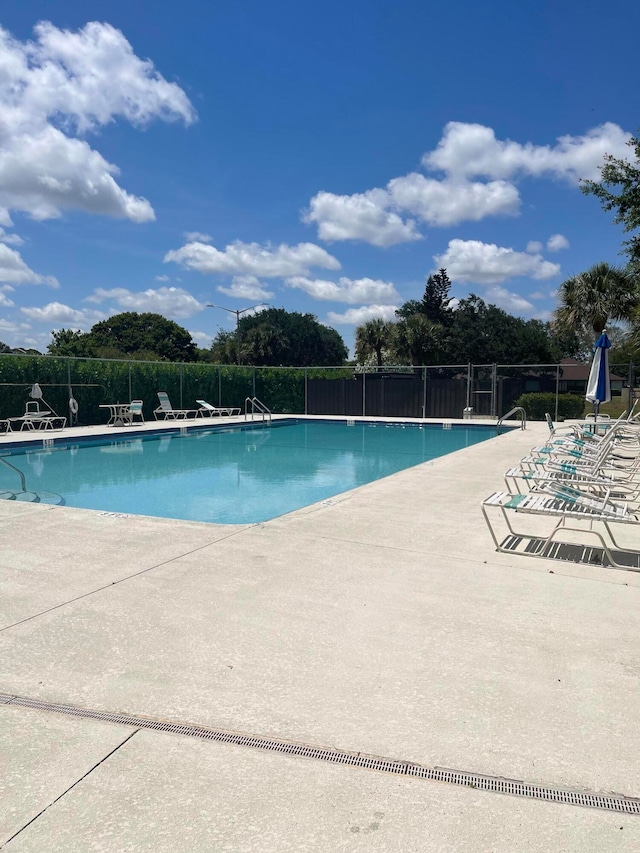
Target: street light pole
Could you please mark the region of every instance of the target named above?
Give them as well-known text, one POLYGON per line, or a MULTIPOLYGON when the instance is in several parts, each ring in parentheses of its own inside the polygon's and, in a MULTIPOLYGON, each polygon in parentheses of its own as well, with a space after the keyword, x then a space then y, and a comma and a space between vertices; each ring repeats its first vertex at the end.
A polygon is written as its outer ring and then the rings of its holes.
POLYGON ((236 316, 236 346, 237 364, 240 365, 240 329, 239 325, 240 315, 259 307, 267 306, 267 303, 259 303, 243 309, 232 309, 221 306, 215 304, 207 303, 205 307, 217 308, 228 312, 236 316))

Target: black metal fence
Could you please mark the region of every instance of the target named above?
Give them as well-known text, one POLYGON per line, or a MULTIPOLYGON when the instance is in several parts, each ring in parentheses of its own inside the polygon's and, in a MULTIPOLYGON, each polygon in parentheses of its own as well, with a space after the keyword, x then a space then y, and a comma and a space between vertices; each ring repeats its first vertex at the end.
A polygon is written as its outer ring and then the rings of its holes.
MULTIPOLYGON (((523 393, 544 392, 555 394, 557 418, 559 396, 566 390, 562 365, 471 365, 429 366, 305 368, 269 368, 198 363, 176 363, 66 358, 3 353, 0 357, 0 418, 23 415, 34 382, 39 385, 48 408, 67 416, 71 397, 78 402, 78 422, 82 424, 101 423, 107 418, 100 404, 143 400, 145 418, 152 419, 158 391, 166 391, 175 408, 193 408, 198 398, 217 405, 243 407, 247 398, 257 397, 274 413, 431 418, 458 418, 466 416, 500 417, 508 412, 523 393)), ((611 371, 619 377, 613 384, 615 396, 633 397, 637 365, 611 365, 611 371)), ((572 393, 581 394, 580 383, 572 382, 572 393)))

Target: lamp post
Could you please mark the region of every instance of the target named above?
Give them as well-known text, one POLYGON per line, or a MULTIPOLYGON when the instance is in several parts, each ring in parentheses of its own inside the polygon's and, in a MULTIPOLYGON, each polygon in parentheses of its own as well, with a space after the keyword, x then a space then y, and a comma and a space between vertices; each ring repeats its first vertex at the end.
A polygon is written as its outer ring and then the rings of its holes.
POLYGON ((243 309, 231 309, 215 304, 207 303, 205 307, 217 308, 233 314, 236 316, 236 346, 237 364, 240 365, 240 329, 239 324, 240 316, 244 313, 263 306, 267 307, 267 303, 259 303, 243 309))

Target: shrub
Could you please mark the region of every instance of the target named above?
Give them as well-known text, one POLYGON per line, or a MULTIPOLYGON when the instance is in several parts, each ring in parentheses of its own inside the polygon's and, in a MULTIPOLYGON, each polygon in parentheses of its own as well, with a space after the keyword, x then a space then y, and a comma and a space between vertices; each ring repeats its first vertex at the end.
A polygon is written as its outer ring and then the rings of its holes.
MULTIPOLYGON (((520 396, 514 405, 523 407, 529 420, 544 420, 546 411, 555 416, 556 397, 555 393, 527 393, 520 396)), ((559 394, 558 399, 558 418, 583 418, 585 407, 585 397, 573 394, 559 394)))

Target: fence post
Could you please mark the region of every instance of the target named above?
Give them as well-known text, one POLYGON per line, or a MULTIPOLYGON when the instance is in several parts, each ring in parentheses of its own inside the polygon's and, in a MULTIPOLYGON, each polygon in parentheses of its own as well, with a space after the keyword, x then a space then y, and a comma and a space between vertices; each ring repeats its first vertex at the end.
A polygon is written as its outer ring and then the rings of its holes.
POLYGON ((307 415, 308 411, 308 369, 306 366, 304 369, 304 414, 307 415))
POLYGON ((222 406, 222 402, 221 379, 221 368, 219 365, 217 369, 218 377, 218 407, 222 406))
POLYGON ((469 414, 471 399, 471 395, 472 379, 473 371, 472 364, 468 362, 467 369, 467 376, 466 399, 466 404, 467 414, 469 414))
POLYGON ((133 400, 132 389, 131 367, 131 362, 129 362, 128 365, 128 383, 129 397, 129 401, 133 400))
POLYGON ((366 371, 363 367, 362 377, 363 375, 362 394, 362 416, 364 417, 366 414, 366 371))
POLYGON ((256 370, 255 365, 252 369, 252 397, 256 398, 256 370))
POLYGON ((559 383, 560 369, 560 365, 556 365, 556 375, 555 398, 555 409, 554 420, 557 424, 558 419, 559 399, 559 383))
POLYGON ((180 405, 180 409, 184 409, 183 400, 183 367, 182 362, 179 366, 179 389, 180 405))
POLYGON ((428 368, 425 366, 423 366, 423 400, 422 415, 423 419, 426 419, 427 399, 427 374, 428 368))
POLYGON ((492 418, 496 417, 496 406, 497 384, 497 365, 495 362, 492 366, 492 382, 491 405, 491 416, 492 418))

